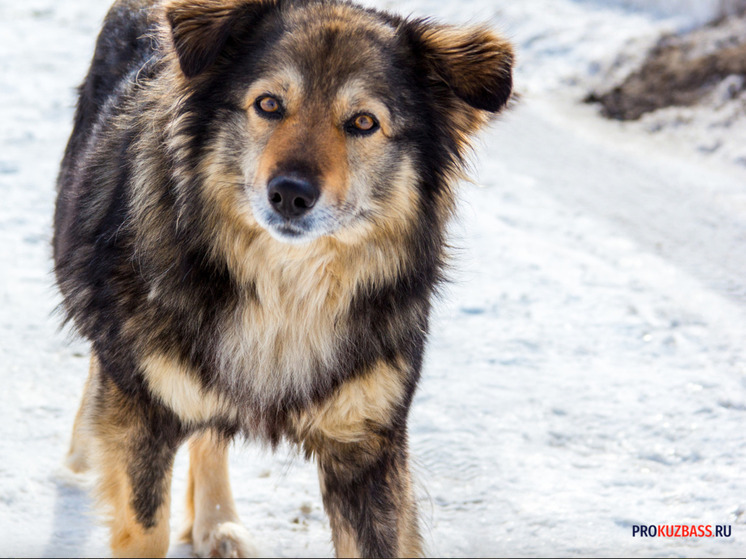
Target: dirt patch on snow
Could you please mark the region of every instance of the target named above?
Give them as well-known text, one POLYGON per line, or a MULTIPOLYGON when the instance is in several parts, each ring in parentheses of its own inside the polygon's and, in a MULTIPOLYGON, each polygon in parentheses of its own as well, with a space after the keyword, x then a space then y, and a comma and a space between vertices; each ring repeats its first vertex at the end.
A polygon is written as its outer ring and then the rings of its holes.
POLYGON ((673 106, 690 106, 709 101, 716 90, 719 98, 725 96, 734 99, 746 92, 746 15, 726 18, 683 35, 670 35, 663 37, 650 52, 641 67, 629 74, 622 82, 606 92, 594 92, 587 96, 585 102, 601 103, 601 111, 606 117, 622 120, 636 120, 646 113, 673 106))

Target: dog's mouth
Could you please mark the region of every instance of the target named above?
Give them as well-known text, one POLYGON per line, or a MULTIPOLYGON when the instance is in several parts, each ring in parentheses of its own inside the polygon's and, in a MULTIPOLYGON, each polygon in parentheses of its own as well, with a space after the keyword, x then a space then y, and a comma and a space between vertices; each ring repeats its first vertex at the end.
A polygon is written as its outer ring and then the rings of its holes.
POLYGON ((292 243, 304 242, 313 239, 314 235, 307 231, 298 228, 290 224, 282 224, 278 225, 272 225, 267 228, 271 235, 279 240, 292 243))
POLYGON ((271 208, 255 199, 252 204, 253 213, 257 223, 277 241, 292 244, 301 244, 309 242, 321 236, 330 233, 329 228, 324 226, 324 220, 317 216, 315 212, 311 212, 301 217, 289 219, 280 215, 271 208))

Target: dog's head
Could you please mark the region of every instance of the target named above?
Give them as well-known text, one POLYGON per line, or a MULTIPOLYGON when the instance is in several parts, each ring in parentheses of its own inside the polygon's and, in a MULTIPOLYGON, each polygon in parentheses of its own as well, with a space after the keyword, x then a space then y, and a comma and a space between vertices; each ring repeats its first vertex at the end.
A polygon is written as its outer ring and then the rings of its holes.
POLYGON ((506 105, 511 93, 512 48, 489 29, 449 27, 424 20, 409 20, 343 3, 308 0, 173 0, 165 6, 166 27, 182 79, 191 92, 189 109, 200 144, 214 176, 234 176, 225 182, 236 185, 234 204, 250 227, 262 226, 276 240, 297 244, 328 235, 351 242, 380 225, 396 227, 411 220, 427 199, 436 206, 430 212, 447 213, 452 202, 446 183, 459 168, 470 135, 506 105))

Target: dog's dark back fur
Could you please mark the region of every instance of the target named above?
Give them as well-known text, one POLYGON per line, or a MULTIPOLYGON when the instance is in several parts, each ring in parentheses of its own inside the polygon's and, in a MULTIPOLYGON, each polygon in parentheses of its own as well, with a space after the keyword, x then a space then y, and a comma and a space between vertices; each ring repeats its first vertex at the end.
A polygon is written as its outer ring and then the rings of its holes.
MULTIPOLYGON (((460 174, 470 135, 506 104, 511 90, 511 47, 482 28, 463 32, 422 20, 413 21, 336 2, 294 0, 173 2, 165 8, 149 0, 119 0, 107 16, 90 70, 80 90, 74 128, 59 175, 54 242, 55 269, 68 319, 91 342, 102 373, 95 404, 102 409, 115 398, 143 426, 142 449, 149 448, 150 467, 134 473, 134 486, 149 488, 135 497, 139 519, 147 526, 161 501, 148 493, 169 466, 170 453, 151 449, 174 448, 192 431, 211 427, 228 436, 240 432, 274 443, 284 436, 303 444, 309 453, 323 454, 326 448, 304 424, 303 415, 355 379, 365 379, 380 362, 398 373, 393 404, 381 422, 366 419, 366 428, 393 451, 367 474, 376 480, 375 467, 387 472, 387 463, 406 461, 406 418, 421 368, 432 295, 443 275, 445 226, 454 206, 452 183, 460 174), (255 79, 290 57, 318 98, 332 95, 363 67, 376 95, 392 114, 393 129, 382 150, 381 171, 370 182, 373 230, 351 243, 323 237, 302 253, 269 239, 258 225, 243 224, 234 213, 243 154, 242 97, 255 79), (209 413, 186 411, 169 400, 165 389, 155 389, 166 363, 217 401, 209 413), (276 285, 280 317, 267 302, 267 287, 291 277, 291 287, 276 285), (406 160, 414 175, 409 190, 394 180, 406 160), (293 260, 296 254, 311 269, 323 260, 324 269, 309 279, 293 260), (312 324, 305 343, 292 321, 312 324), (339 24, 315 36, 315 21, 339 24), (270 341, 250 342, 270 331, 278 332, 270 341), (239 312, 244 312, 240 328, 235 326, 239 312)), ((346 487, 345 470, 329 472, 328 491, 346 487)), ((287 157, 319 174, 300 148, 287 157)), ((380 541, 367 551, 381 554, 396 547, 380 541)))

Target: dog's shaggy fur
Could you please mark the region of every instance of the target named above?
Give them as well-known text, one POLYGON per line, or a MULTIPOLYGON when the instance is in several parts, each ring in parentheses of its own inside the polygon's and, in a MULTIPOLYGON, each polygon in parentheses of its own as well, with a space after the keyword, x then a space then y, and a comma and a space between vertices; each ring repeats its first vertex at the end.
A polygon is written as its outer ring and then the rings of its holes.
POLYGON ((69 464, 78 471, 93 464, 101 478, 100 495, 111 516, 113 552, 117 556, 165 555, 169 541, 170 474, 176 448, 192 436, 188 505, 192 521, 187 533, 199 555, 245 555, 252 551, 235 512, 227 477, 227 442, 237 434, 271 443, 289 439, 318 461, 322 493, 338 556, 418 556, 422 550, 408 466, 406 418, 421 369, 431 303, 444 263, 444 231, 455 202, 451 183, 460 175, 469 137, 505 105, 511 93, 511 45, 486 28, 459 28, 396 16, 330 0, 118 0, 105 20, 88 76, 81 87, 75 125, 61 168, 54 237, 55 268, 68 319, 93 344, 90 375, 75 426, 69 464))

